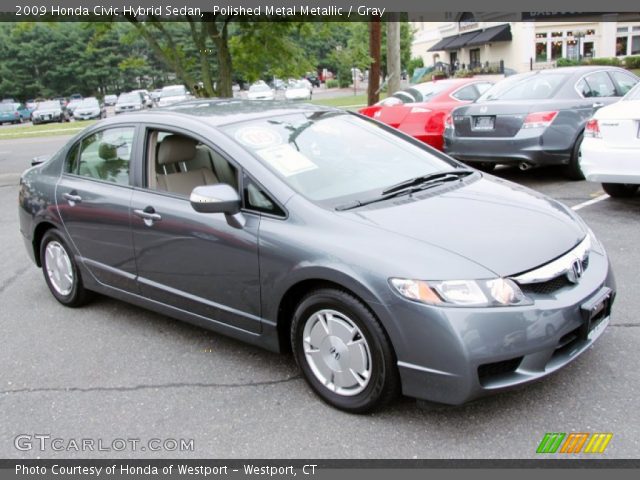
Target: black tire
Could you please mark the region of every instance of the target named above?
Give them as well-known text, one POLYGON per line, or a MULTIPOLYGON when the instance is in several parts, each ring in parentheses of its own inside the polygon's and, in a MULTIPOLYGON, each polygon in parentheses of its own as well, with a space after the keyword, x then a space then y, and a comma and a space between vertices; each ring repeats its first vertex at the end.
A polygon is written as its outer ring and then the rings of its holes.
POLYGON ((325 402, 339 409, 352 413, 366 413, 383 406, 396 397, 400 390, 400 381, 393 349, 380 323, 362 302, 350 294, 336 289, 327 288, 313 291, 304 297, 295 310, 291 327, 291 340, 293 353, 307 383, 325 402), (358 393, 350 395, 337 393, 324 384, 314 373, 305 354, 303 334, 306 324, 314 319, 314 314, 323 310, 336 311, 345 316, 356 325, 364 337, 370 358, 370 375, 364 389, 358 393))
POLYGON ((580 162, 580 149, 583 139, 583 134, 581 133, 578 137, 573 147, 569 163, 564 168, 565 176, 572 180, 584 180, 585 178, 584 174, 581 169, 580 162))
POLYGON ((629 184, 609 183, 603 183, 602 186, 604 191, 610 196, 616 198, 627 198, 631 197, 635 195, 638 189, 638 185, 629 184))
POLYGON ((63 305, 74 308, 84 305, 90 298, 90 292, 85 289, 82 280, 78 267, 69 248, 63 238, 56 229, 50 229, 44 235, 40 245, 40 256, 43 274, 48 287, 55 298, 63 305), (63 248, 70 263, 73 279, 68 293, 61 293, 54 285, 50 276, 47 263, 48 259, 46 254, 47 246, 54 242, 63 248))
POLYGON ((495 170, 495 169, 497 165, 496 163, 488 162, 477 162, 470 165, 481 171, 488 173, 490 173, 495 170))

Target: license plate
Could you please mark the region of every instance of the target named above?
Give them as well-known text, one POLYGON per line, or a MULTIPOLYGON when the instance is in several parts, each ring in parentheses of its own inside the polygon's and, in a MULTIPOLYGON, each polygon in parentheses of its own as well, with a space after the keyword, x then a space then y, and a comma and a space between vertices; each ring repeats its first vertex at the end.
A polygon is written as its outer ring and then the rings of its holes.
POLYGON ((614 295, 612 290, 605 287, 593 298, 581 306, 581 312, 584 322, 580 331, 582 338, 589 340, 597 338, 608 324, 611 310, 611 306, 614 295))
POLYGON ((475 117, 474 122, 474 128, 478 130, 492 130, 494 127, 494 122, 495 118, 490 116, 481 116, 479 117, 475 117))

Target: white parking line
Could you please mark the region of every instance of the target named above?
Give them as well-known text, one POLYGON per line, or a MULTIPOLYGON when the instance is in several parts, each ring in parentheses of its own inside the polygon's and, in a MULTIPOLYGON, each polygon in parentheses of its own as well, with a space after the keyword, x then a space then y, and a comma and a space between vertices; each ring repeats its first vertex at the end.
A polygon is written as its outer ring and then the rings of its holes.
POLYGON ((609 194, 603 194, 593 199, 583 202, 572 207, 571 206, 572 210, 576 211, 599 202, 605 200, 609 198, 609 194))

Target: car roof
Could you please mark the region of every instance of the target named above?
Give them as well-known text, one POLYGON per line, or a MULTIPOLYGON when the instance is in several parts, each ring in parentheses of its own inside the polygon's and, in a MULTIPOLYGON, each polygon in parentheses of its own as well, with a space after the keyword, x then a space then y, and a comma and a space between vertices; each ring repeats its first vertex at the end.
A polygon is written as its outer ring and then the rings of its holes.
MULTIPOLYGON (((603 65, 599 66, 595 65, 588 66, 578 66, 564 67, 549 69, 545 69, 536 71, 535 73, 544 75, 549 74, 561 74, 565 73, 570 74, 583 74, 595 71, 608 70, 625 70, 619 67, 613 66, 607 66, 603 65)), ((531 73, 530 71, 525 73, 531 73)))
POLYGON ((313 113, 318 112, 345 112, 342 110, 330 107, 300 103, 281 102, 277 101, 267 102, 238 99, 196 99, 167 107, 154 109, 151 111, 130 113, 107 120, 106 123, 126 123, 136 117, 141 121, 160 121, 164 122, 177 115, 184 116, 199 120, 212 126, 221 126, 239 122, 255 120, 303 112, 313 113))

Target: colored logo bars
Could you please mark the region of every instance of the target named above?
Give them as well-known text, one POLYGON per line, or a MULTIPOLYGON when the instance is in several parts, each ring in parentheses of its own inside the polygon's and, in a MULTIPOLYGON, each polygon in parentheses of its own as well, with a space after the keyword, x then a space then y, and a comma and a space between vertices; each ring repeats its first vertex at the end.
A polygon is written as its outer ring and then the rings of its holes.
POLYGON ((535 453, 542 454, 546 454, 563 453, 567 454, 590 453, 603 453, 614 435, 611 433, 572 433, 568 434, 564 433, 546 433, 543 438, 538 447, 535 453))

